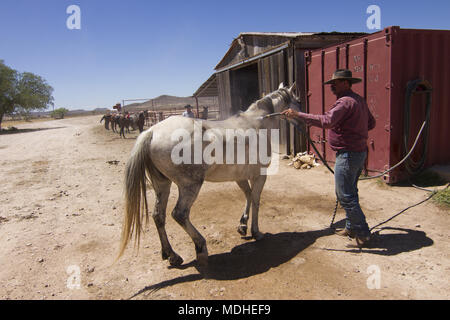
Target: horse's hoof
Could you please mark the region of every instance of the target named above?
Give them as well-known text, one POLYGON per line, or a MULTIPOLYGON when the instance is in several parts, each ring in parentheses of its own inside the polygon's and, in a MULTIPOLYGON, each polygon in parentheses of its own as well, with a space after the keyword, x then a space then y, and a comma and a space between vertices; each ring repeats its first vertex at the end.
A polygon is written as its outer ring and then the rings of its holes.
POLYGON ((161 252, 162 256, 162 260, 167 260, 169 257, 171 255, 163 251, 161 252))
POLYGON ((254 232, 256 233, 252 233, 252 237, 257 241, 262 240, 264 238, 264 234, 260 232, 254 232))
POLYGON ((239 229, 237 230, 240 235, 245 236, 246 236, 247 232, 247 226, 245 225, 241 225, 237 228, 239 229))
POLYGON ((178 254, 174 253, 174 254, 170 256, 169 261, 170 265, 173 266, 180 266, 183 262, 183 260, 178 254))

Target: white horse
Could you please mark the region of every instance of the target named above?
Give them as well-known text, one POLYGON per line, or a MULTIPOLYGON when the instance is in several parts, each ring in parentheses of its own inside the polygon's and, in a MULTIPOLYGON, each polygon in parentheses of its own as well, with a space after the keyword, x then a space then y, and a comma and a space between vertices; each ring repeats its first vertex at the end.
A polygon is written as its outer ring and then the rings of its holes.
MULTIPOLYGON (((176 116, 170 117, 146 130, 138 138, 126 166, 125 175, 125 216, 123 225, 119 257, 122 255, 129 241, 134 237, 139 245, 143 216, 148 223, 148 206, 146 196, 146 180, 150 179, 156 196, 155 208, 152 215, 160 237, 163 259, 169 259, 169 263, 174 266, 182 265, 183 259, 171 248, 165 228, 166 209, 172 181, 178 186, 179 196, 175 207, 172 212, 172 216, 190 236, 194 243, 198 262, 201 267, 207 265, 208 253, 205 239, 189 220, 190 209, 197 197, 204 181, 235 181, 246 195, 246 206, 238 230, 241 235, 246 236, 250 207, 252 210, 251 234, 256 241, 264 237, 258 226, 258 213, 261 193, 266 180, 266 175, 262 169, 267 168, 270 163, 252 162, 251 135, 251 129, 260 138, 262 132, 267 133, 269 129, 273 127, 274 120, 266 115, 289 108, 299 109, 294 92, 294 85, 288 88, 280 84, 280 88, 249 106, 248 110, 223 121, 207 121, 176 116), (227 148, 227 157, 218 147, 226 147, 222 139, 231 131, 235 130, 236 134, 231 140, 233 150, 238 141, 245 141, 245 161, 235 161, 239 154, 230 156, 227 148), (214 161, 202 158, 208 150, 214 161), (205 140, 207 133, 210 138, 205 140), (244 135, 245 140, 239 140, 244 135), (216 147, 211 150, 211 144, 216 147)), ((270 133, 260 139, 256 139, 260 153, 264 139, 270 139, 270 133)), ((265 152, 271 154, 271 147, 265 152)))

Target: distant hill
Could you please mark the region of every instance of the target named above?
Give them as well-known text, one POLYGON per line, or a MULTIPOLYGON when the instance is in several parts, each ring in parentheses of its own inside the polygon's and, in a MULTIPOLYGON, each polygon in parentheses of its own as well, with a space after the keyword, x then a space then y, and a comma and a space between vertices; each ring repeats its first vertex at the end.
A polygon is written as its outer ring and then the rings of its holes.
MULTIPOLYGON (((161 95, 157 97, 141 103, 134 103, 126 104, 124 108, 125 111, 136 112, 143 110, 158 111, 166 111, 183 110, 186 104, 191 104, 196 109, 196 100, 192 97, 181 97, 166 95, 161 95)), ((112 106, 109 108, 98 108, 87 110, 82 109, 70 110, 65 116, 78 116, 98 114, 105 114, 108 110, 112 110, 112 106)), ((210 110, 219 108, 217 98, 214 97, 198 98, 199 109, 205 106, 210 107, 210 110)), ((50 117, 52 112, 51 110, 49 111, 40 111, 30 112, 30 117, 33 118, 50 117)), ((15 118, 21 118, 19 115, 15 118)))
POLYGON ((110 109, 107 108, 97 108, 91 111, 94 111, 92 112, 99 113, 104 113, 108 110, 110 109))
MULTIPOLYGON (((196 105, 196 99, 192 97, 181 97, 166 95, 161 95, 157 97, 149 100, 142 103, 134 103, 126 105, 124 108, 126 111, 133 112, 144 110, 152 110, 156 111, 163 110, 178 110, 183 109, 186 104, 191 104, 195 109, 196 105)), ((212 97, 208 97, 204 98, 198 98, 199 107, 207 106, 213 108, 218 106, 217 98, 212 97)))

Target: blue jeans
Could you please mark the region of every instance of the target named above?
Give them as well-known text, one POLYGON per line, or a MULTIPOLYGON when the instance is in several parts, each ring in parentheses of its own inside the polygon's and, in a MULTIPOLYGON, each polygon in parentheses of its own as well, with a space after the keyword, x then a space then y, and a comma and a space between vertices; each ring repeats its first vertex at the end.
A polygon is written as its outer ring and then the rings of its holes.
POLYGON ((346 212, 346 228, 351 231, 356 235, 366 236, 370 234, 368 226, 366 222, 365 216, 359 204, 358 189, 357 187, 358 179, 363 169, 365 160, 368 152, 338 151, 336 155, 335 169, 335 189, 337 198, 346 212))

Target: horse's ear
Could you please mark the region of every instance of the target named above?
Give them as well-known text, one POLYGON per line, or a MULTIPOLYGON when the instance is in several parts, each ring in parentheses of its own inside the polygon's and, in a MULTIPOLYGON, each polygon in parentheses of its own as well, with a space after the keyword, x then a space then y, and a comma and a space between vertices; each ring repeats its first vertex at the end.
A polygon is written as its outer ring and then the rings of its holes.
POLYGON ((288 89, 290 93, 293 93, 294 89, 295 91, 296 86, 296 82, 295 81, 289 89, 288 89))
POLYGON ((288 90, 292 97, 297 100, 300 101, 300 97, 297 96, 295 92, 296 87, 296 83, 294 82, 293 84, 288 90))
POLYGON ((284 84, 285 83, 281 82, 278 88, 279 89, 280 89, 284 88, 284 84))

